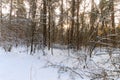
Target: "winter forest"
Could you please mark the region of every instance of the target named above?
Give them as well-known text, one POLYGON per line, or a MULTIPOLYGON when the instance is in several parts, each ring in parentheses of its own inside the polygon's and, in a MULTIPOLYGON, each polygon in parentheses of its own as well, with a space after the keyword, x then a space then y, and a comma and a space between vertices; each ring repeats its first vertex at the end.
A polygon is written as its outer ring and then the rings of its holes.
POLYGON ((120 80, 120 0, 0 0, 0 80, 120 80))

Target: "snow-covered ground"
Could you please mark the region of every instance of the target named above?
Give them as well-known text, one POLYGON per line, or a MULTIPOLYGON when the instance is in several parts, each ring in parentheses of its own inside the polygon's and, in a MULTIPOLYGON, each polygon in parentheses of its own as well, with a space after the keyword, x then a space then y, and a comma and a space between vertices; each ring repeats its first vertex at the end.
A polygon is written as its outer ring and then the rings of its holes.
MULTIPOLYGON (((50 58, 47 57, 49 56, 44 57, 46 56, 41 56, 35 55, 37 56, 32 56, 28 54, 27 53, 23 48, 20 48, 14 49, 10 52, 5 52, 1 47, 0 50, 0 80, 69 80, 69 76, 66 74, 63 75, 63 77, 60 77, 58 73, 58 69, 57 68, 47 67, 46 68, 46 64, 49 62, 47 62, 50 58)), ((42 53, 38 53, 41 55, 42 55, 42 53)))
MULTIPOLYGON (((41 59, 36 58, 36 57, 25 54, 17 54, 16 52, 12 53, 13 52, 7 53, 3 51, 0 51, 1 55, 0 53, 0 80, 58 80, 57 70, 52 68, 44 68, 44 66, 46 62, 41 59)), ((63 80, 65 80, 64 78, 63 80)))
MULTIPOLYGON (((73 80, 71 79, 80 80, 90 80, 93 75, 87 74, 90 73, 95 73, 101 74, 101 72, 99 72, 99 69, 104 69, 111 70, 115 68, 113 66, 108 63, 103 63, 103 61, 107 62, 109 60, 109 56, 107 54, 106 56, 104 55, 95 56, 90 59, 89 60, 89 57, 87 61, 86 56, 82 55, 79 55, 79 53, 81 54, 85 54, 82 51, 80 52, 75 53, 72 55, 68 54, 68 52, 70 53, 74 53, 71 51, 65 50, 54 49, 53 51, 54 55, 51 55, 51 51, 45 50, 46 55, 44 57, 42 51, 36 52, 36 54, 35 55, 31 55, 27 54, 27 49, 26 49, 23 47, 19 47, 17 48, 13 48, 11 52, 5 52, 4 49, 0 48, 0 80, 73 80), (86 64, 84 63, 86 60, 86 64), (83 58, 80 58, 81 57, 83 58)), ((119 76, 116 80, 120 80, 119 76)), ((102 78, 100 79, 95 79, 98 80, 103 80, 102 78)))

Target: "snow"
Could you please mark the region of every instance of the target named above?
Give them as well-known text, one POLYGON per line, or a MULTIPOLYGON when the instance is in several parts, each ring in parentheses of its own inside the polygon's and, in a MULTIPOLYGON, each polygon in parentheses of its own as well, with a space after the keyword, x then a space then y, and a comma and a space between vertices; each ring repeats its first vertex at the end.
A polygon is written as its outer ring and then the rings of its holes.
POLYGON ((0 54, 0 80, 41 80, 39 79, 46 80, 57 80, 57 70, 56 70, 52 68, 43 68, 44 64, 44 61, 37 59, 36 58, 29 55, 17 54, 7 53, 6 55, 5 53, 3 54, 4 53, 0 54))
POLYGON ((32 56, 28 54, 26 54, 26 51, 21 47, 18 48, 14 49, 13 48, 11 52, 5 52, 1 47, 0 50, 0 80, 42 80, 40 79, 45 80, 68 80, 69 78, 69 77, 66 73, 66 76, 64 73, 63 77, 59 78, 58 69, 50 67, 45 67, 46 62, 47 62, 46 60, 48 56, 44 57, 44 56, 39 58, 38 56, 32 56))
MULTIPOLYGON (((5 52, 3 48, 0 48, 0 80, 73 80, 71 79, 80 80, 90 80, 94 75, 88 73, 96 73, 100 74, 102 69, 110 70, 114 70, 114 66, 109 63, 107 63, 109 59, 109 55, 103 54, 105 55, 100 55, 100 53, 97 49, 96 52, 94 49, 95 55, 90 59, 86 60, 86 64, 85 63, 84 64, 85 60, 86 57, 84 56, 85 52, 81 51, 75 52, 76 51, 70 50, 70 51, 63 49, 62 50, 58 49, 54 49, 53 52, 54 55, 51 55, 51 51, 50 51, 46 49, 45 50, 46 55, 44 57, 41 50, 35 53, 37 54, 33 55, 29 55, 27 50, 23 45, 22 47, 14 48, 13 48, 11 52, 5 52), (67 54, 69 53, 68 52, 72 53, 74 52, 74 55, 67 54), (87 68, 82 68, 87 64, 87 68), (78 58, 80 57, 81 57, 79 61, 78 58), (79 75, 77 74, 78 72, 79 74, 79 75), (77 69, 78 68, 80 69, 77 69), (76 73, 73 73, 74 72, 76 73)), ((119 78, 115 80, 120 80, 120 78, 119 78)), ((104 52, 105 54, 105 51, 101 52, 103 53, 104 52)), ((96 79, 99 80, 103 80, 101 79, 96 79)))

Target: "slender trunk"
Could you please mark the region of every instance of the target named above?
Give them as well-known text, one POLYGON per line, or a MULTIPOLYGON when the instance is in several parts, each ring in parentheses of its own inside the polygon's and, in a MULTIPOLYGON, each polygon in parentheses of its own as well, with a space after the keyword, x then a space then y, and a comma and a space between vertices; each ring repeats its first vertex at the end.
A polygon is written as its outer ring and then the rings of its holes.
POLYGON ((114 2, 115 1, 111 0, 111 18, 112 22, 113 34, 115 34, 115 23, 114 10, 114 2))
MULTIPOLYGON (((114 9, 114 1, 113 0, 109 0, 111 1, 111 17, 112 25, 113 31, 112 29, 112 34, 115 34, 115 22, 114 9)), ((112 41, 114 48, 116 46, 116 42, 114 40, 117 38, 114 36, 112 37, 113 41, 112 41)))
POLYGON ((61 14, 60 14, 61 16, 60 16, 60 23, 62 24, 60 25, 60 33, 59 34, 60 34, 60 44, 63 44, 64 40, 63 40, 63 0, 61 0, 61 6, 60 7, 61 14), (62 23, 61 22, 62 22, 62 23))
MULTIPOLYGON (((0 7, 0 22, 2 25, 2 0, 1 0, 0 7)), ((1 28, 0 26, 0 38, 1 36, 2 26, 1 28)))
POLYGON ((93 31, 94 27, 94 17, 92 12, 94 11, 94 0, 91 0, 91 10, 90 23, 90 36, 93 31))
POLYGON ((33 54, 34 46, 34 36, 36 24, 36 22, 34 22, 36 13, 36 7, 37 9, 36 2, 37 1, 33 0, 32 3, 31 9, 32 13, 31 11, 32 15, 31 13, 32 21, 32 26, 31 24, 32 29, 31 42, 31 49, 30 54, 33 54))
MULTIPOLYGON (((91 38, 95 40, 94 37, 97 37, 93 35, 96 33, 93 33, 94 27, 94 22, 95 24, 94 19, 95 15, 94 17, 92 12, 94 11, 94 0, 91 0, 91 9, 90 22, 90 29, 88 37, 89 35, 90 37, 90 41, 91 39, 91 38)), ((90 44, 90 51, 89 56, 91 57, 92 56, 92 52, 94 49, 96 45, 95 42, 94 44, 90 44)), ((88 41, 89 43, 89 40, 88 41)))
POLYGON ((72 12, 71 10, 72 16, 72 20, 70 21, 72 21, 71 25, 70 36, 70 44, 72 48, 73 45, 73 40, 74 36, 73 35, 74 29, 74 25, 75 21, 74 23, 75 10, 75 0, 73 0, 72 3, 72 12))
POLYGON ((0 19, 1 17, 0 22, 1 24, 2 22, 2 0, 0 0, 0 19))
POLYGON ((51 11, 50 0, 49 2, 48 11, 49 15, 49 19, 47 20, 49 21, 48 24, 48 50, 50 50, 51 44, 51 38, 50 33, 51 35, 50 31, 51 33, 51 11))
POLYGON ((11 25, 12 13, 12 8, 13 2, 12 4, 13 0, 9 1, 11 2, 10 7, 10 16, 9 21, 11 25))
POLYGON ((79 48, 79 25, 80 27, 79 22, 79 7, 80 1, 78 0, 77 3, 77 32, 76 41, 77 51, 79 48))
POLYGON ((49 22, 50 24, 49 23, 50 27, 49 30, 50 28, 50 34, 49 32, 50 36, 50 42, 51 52, 52 56, 54 54, 53 51, 54 38, 55 30, 55 26, 54 15, 53 12, 54 14, 54 9, 52 5, 49 10, 51 11, 49 11, 50 13, 49 20, 51 21, 49 22), (53 16, 51 16, 52 14, 53 16))
POLYGON ((46 6, 46 2, 47 1, 43 0, 43 16, 44 14, 43 21, 43 44, 44 48, 47 44, 46 45, 47 32, 46 19, 47 10, 46 6))
MULTIPOLYGON (((69 50, 69 45, 70 43, 69 38, 70 40, 69 34, 70 32, 68 27, 67 29, 67 35, 66 33, 67 37, 67 42, 68 48, 69 50)), ((67 18, 66 24, 68 25, 69 24, 68 17, 67 18)), ((66 0, 66 5, 68 5, 67 1, 68 2, 67 0, 66 0)), ((67 17, 68 15, 68 9, 67 11, 67 17)))

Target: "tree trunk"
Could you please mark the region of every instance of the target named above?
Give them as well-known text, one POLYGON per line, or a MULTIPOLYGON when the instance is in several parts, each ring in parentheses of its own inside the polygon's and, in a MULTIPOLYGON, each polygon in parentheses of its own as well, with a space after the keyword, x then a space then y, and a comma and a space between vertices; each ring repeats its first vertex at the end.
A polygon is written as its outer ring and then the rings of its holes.
POLYGON ((48 22, 48 50, 50 50, 51 44, 51 1, 52 0, 48 1, 48 15, 49 13, 48 22))
POLYGON ((76 41, 77 51, 79 48, 79 25, 80 27, 79 22, 79 11, 80 7, 79 9, 80 5, 79 7, 80 3, 80 0, 77 0, 77 23, 76 27, 77 25, 77 30, 76 41))
POLYGON ((44 15, 43 20, 43 24, 42 22, 43 26, 43 44, 44 48, 47 44, 46 45, 47 32, 46 20, 47 16, 46 18, 47 12, 47 7, 46 9, 47 4, 46 6, 46 0, 43 0, 43 14, 41 15, 44 15))
POLYGON ((115 34, 115 24, 114 11, 114 1, 113 0, 109 0, 111 1, 111 18, 112 22, 113 34, 115 34))
POLYGON ((2 0, 0 0, 0 19, 1 17, 0 22, 1 24, 2 22, 2 0))
POLYGON ((31 24, 32 29, 31 42, 31 49, 30 54, 32 55, 33 54, 34 44, 34 36, 36 24, 37 23, 33 20, 35 20, 36 11, 37 5, 36 7, 36 2, 37 1, 33 0, 31 4, 31 12, 32 10, 31 14, 32 22, 32 26, 31 24))
POLYGON ((48 4, 49 4, 48 7, 48 12, 49 16, 48 23, 48 50, 50 50, 51 44, 51 4, 50 6, 51 1, 49 1, 48 4))
POLYGON ((75 10, 75 0, 72 0, 72 9, 71 14, 72 12, 72 17, 71 22, 72 20, 71 24, 70 37, 70 42, 69 43, 72 48, 73 46, 73 41, 74 35, 73 37, 74 29, 74 25, 75 21, 74 23, 75 10))
POLYGON ((63 44, 64 41, 63 36, 63 30, 64 32, 63 25, 63 0, 61 0, 61 4, 60 9, 61 12, 60 17, 60 22, 59 20, 60 24, 60 33, 58 34, 60 34, 59 38, 60 42, 60 44, 63 44))
POLYGON ((9 21, 11 25, 12 14, 12 10, 13 0, 9 1, 11 2, 10 5, 10 14, 9 21))

